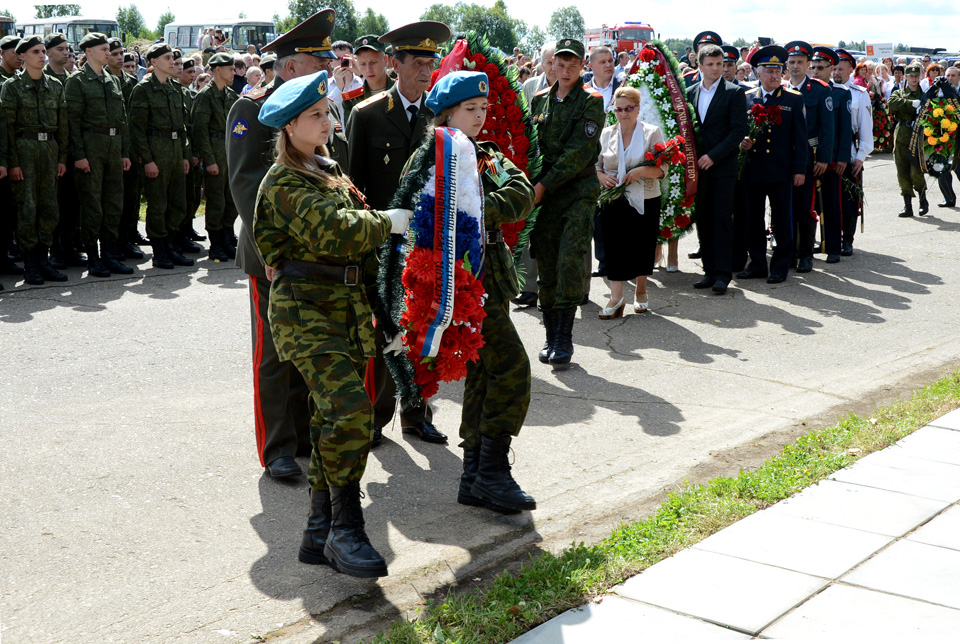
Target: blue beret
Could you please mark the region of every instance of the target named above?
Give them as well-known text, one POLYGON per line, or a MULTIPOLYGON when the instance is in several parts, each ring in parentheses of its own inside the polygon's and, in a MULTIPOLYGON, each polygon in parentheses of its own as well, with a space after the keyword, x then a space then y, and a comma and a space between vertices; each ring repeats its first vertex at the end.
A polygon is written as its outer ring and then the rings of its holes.
POLYGON ((306 109, 327 96, 328 77, 326 70, 306 76, 300 77, 284 82, 273 92, 260 109, 258 118, 261 123, 273 128, 279 128, 288 123, 306 109))
POLYGON ((473 72, 460 71, 450 73, 440 78, 431 90, 425 101, 425 105, 436 114, 459 103, 469 99, 481 96, 486 97, 489 91, 487 74, 480 72, 473 72))

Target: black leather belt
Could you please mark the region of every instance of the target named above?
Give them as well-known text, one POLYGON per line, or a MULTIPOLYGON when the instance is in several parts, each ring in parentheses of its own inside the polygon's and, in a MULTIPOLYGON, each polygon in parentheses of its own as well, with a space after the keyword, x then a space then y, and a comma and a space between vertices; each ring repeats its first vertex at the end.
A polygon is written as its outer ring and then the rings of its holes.
POLYGON ((218 138, 221 139, 225 138, 225 133, 221 131, 210 131, 209 136, 216 139, 218 138))
POLYGON ((26 139, 40 141, 44 141, 53 140, 52 132, 20 132, 17 136, 22 139, 26 139))
POLYGON ((90 127, 83 128, 83 132, 90 132, 113 137, 119 135, 119 128, 110 128, 90 127))
POLYGON ((486 244, 495 244, 499 242, 504 240, 504 238, 502 230, 498 230, 494 231, 486 231, 486 244))
POLYGON ((319 280, 327 282, 340 283, 349 286, 356 286, 363 281, 363 271, 358 265, 338 266, 295 260, 282 260, 278 268, 278 275, 319 280))
POLYGON ((178 140, 180 137, 180 133, 177 131, 167 131, 161 130, 151 129, 146 132, 150 136, 173 140, 178 140))

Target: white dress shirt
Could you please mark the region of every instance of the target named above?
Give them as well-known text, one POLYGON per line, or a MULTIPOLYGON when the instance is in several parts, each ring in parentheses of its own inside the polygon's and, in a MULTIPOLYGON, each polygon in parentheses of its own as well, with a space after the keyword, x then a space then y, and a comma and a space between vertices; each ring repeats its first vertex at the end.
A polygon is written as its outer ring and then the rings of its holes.
POLYGON ((705 84, 706 83, 701 82, 697 110, 699 118, 701 123, 705 120, 709 107, 716 93, 717 87, 722 81, 722 79, 717 79, 708 89, 705 84))
POLYGON ((872 106, 868 92, 862 86, 852 83, 852 78, 842 85, 851 91, 851 121, 855 142, 851 144, 851 160, 858 160, 863 161, 874 149, 872 106))
MULTIPOLYGON (((342 105, 343 100, 342 95, 343 92, 352 90, 363 87, 363 79, 356 74, 353 74, 353 79, 349 87, 345 90, 343 90, 337 86, 336 82, 328 83, 328 99, 334 102, 338 105, 342 105)), ((330 78, 333 78, 331 74, 330 78)))
POLYGON ((611 108, 613 93, 613 86, 615 78, 613 75, 610 80, 610 81, 606 87, 601 87, 596 84, 596 78, 594 75, 589 84, 596 89, 602 96, 604 101, 604 110, 608 112, 611 108))

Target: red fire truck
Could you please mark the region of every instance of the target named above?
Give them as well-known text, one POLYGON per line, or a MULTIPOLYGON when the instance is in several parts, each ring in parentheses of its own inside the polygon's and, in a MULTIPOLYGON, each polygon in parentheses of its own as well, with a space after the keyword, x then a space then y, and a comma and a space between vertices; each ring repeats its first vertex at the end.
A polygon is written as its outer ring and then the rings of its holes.
POLYGON ((655 37, 654 29, 648 23, 627 21, 611 25, 604 25, 600 28, 588 29, 584 37, 584 42, 589 52, 596 46, 605 45, 610 46, 615 53, 623 51, 638 50, 655 37))

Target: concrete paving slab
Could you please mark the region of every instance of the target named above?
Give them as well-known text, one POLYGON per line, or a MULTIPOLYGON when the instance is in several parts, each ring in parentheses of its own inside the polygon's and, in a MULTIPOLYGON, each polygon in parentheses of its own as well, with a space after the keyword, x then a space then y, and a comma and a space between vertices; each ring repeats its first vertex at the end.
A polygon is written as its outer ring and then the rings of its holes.
POLYGON ((884 450, 868 456, 851 466, 835 473, 828 478, 832 480, 840 481, 903 493, 952 503, 960 499, 960 465, 943 463, 912 457, 901 451, 893 450, 884 450))
POLYGON ((755 635, 769 624, 825 587, 829 582, 825 579, 715 553, 694 549, 688 549, 653 566, 614 589, 618 595, 709 621, 719 625, 755 635))
POLYGON ((948 502, 931 499, 859 485, 830 480, 825 480, 795 496, 780 502, 764 511, 766 513, 781 514, 895 537, 902 536, 948 506, 948 502))
POLYGON ((890 448, 894 452, 899 451, 909 456, 956 465, 960 465, 960 431, 951 430, 933 426, 927 426, 906 437, 890 448))
POLYGON ((948 607, 960 609, 960 551, 915 542, 903 539, 891 546, 846 576, 843 581, 860 586, 923 600, 948 607))
POLYGON ((908 536, 908 540, 925 544, 960 550, 960 505, 956 505, 938 516, 908 536))
POLYGON ((595 644, 599 642, 635 643, 656 642, 663 644, 676 643, 748 640, 751 636, 645 604, 608 595, 599 603, 593 603, 567 611, 514 640, 510 644, 595 644))
POLYGON ((832 642, 866 642, 870 641, 889 642, 950 641, 955 639, 960 627, 960 610, 935 605, 925 602, 842 584, 834 584, 802 605, 762 632, 763 637, 809 642, 827 641, 832 642))
POLYGON ((948 413, 933 421, 930 424, 934 426, 957 431, 960 431, 960 409, 948 413))
POLYGON ((758 512, 697 543, 693 548, 727 555, 820 577, 837 578, 892 541, 893 537, 780 514, 758 512))

